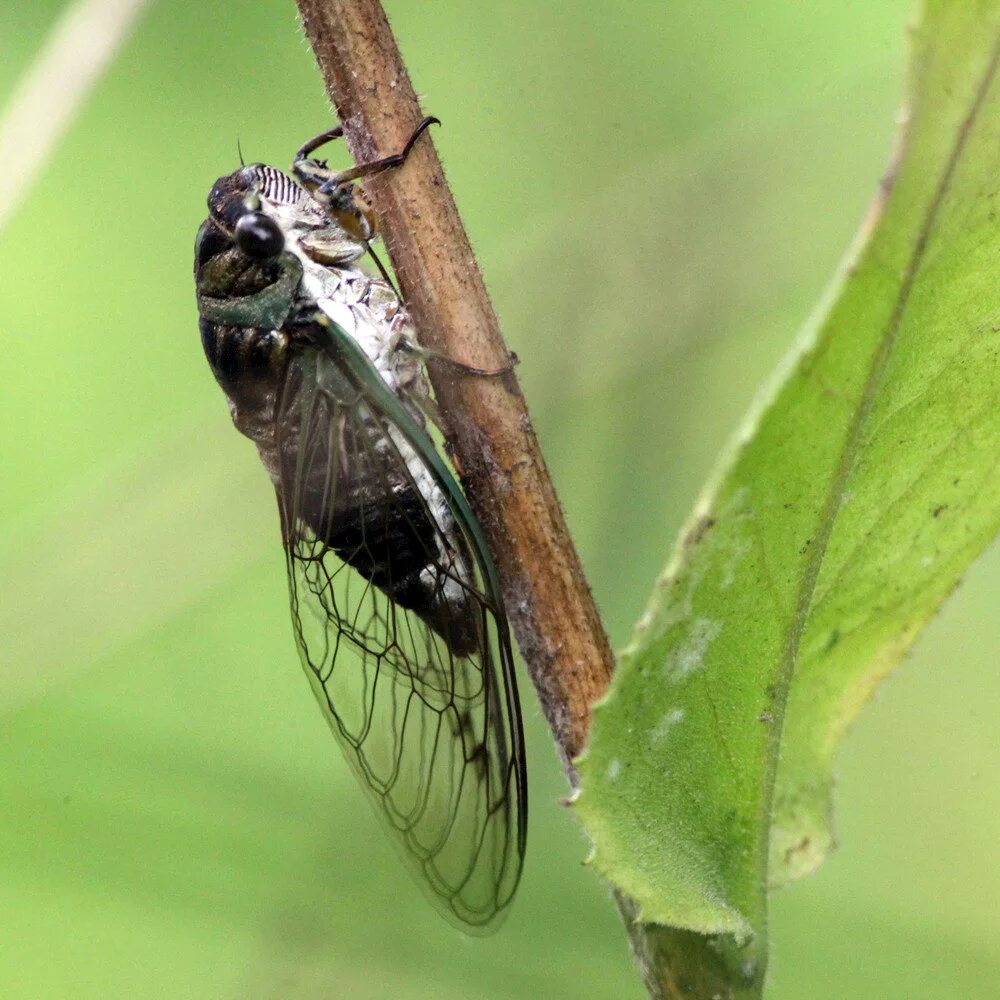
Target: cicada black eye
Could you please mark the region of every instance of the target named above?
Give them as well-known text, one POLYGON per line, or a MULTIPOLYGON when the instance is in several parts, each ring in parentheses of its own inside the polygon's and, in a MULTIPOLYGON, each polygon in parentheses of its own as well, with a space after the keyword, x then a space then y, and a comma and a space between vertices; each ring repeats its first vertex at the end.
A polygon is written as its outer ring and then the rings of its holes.
POLYGON ((260 260, 273 257, 280 253, 284 246, 284 237, 278 225, 269 217, 260 211, 253 211, 243 214, 237 221, 234 232, 234 238, 237 245, 247 256, 260 260))

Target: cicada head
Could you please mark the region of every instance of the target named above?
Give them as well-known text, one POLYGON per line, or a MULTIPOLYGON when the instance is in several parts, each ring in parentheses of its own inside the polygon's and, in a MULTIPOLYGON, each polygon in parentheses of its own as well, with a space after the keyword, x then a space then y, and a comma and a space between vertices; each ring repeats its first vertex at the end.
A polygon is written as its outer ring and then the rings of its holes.
POLYGON ((262 260, 275 256, 285 249, 324 265, 342 266, 355 260, 365 252, 364 235, 345 225, 341 216, 278 169, 264 164, 251 164, 217 180, 209 196, 209 207, 212 217, 222 229, 231 234, 235 245, 251 259, 262 260))
POLYGON ((199 294, 219 298, 244 297, 262 292, 277 279, 281 269, 279 260, 286 248, 286 236, 280 221, 269 212, 261 196, 262 183, 258 172, 262 169, 255 165, 246 167, 218 179, 211 189, 208 199, 209 216, 203 225, 197 241, 195 265, 199 294))

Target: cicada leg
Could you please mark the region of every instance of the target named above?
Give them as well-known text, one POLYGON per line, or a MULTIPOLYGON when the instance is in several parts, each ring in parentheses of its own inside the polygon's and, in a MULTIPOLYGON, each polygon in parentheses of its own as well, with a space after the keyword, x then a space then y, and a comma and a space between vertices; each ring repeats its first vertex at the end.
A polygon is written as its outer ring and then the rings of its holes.
POLYGON ((419 136, 432 124, 441 124, 435 117, 425 117, 413 132, 402 150, 398 153, 340 171, 331 171, 324 161, 314 159, 311 154, 323 144, 343 136, 343 126, 339 125, 311 139, 299 149, 292 166, 295 177, 327 211, 334 215, 347 231, 361 241, 368 241, 373 237, 375 230, 371 207, 359 188, 351 182, 403 165, 419 136))
POLYGON ((403 336, 398 345, 398 349, 405 350, 416 355, 423 361, 435 361, 446 365, 465 374, 487 378, 500 377, 511 373, 519 362, 518 356, 513 352, 508 352, 508 359, 506 364, 496 369, 484 369, 456 359, 436 350, 424 347, 416 343, 410 338, 403 336))
POLYGON ((312 190, 311 181, 315 180, 317 186, 333 188, 343 186, 353 181, 400 166, 405 162, 418 138, 432 124, 440 124, 440 120, 429 115, 420 122, 399 153, 337 172, 329 170, 323 162, 312 159, 311 154, 317 149, 328 142, 343 136, 343 126, 339 125, 311 139, 298 150, 292 168, 298 178, 312 190))
POLYGON ((441 124, 437 118, 428 116, 422 120, 399 153, 337 172, 330 170, 324 161, 314 159, 311 154, 328 142, 343 137, 343 126, 339 125, 310 139, 297 152, 292 168, 295 177, 320 205, 335 218, 342 228, 353 238, 364 245, 384 280, 398 293, 385 267, 372 248, 371 241, 376 233, 374 213, 364 193, 353 181, 400 166, 406 161, 417 139, 432 124, 441 124))

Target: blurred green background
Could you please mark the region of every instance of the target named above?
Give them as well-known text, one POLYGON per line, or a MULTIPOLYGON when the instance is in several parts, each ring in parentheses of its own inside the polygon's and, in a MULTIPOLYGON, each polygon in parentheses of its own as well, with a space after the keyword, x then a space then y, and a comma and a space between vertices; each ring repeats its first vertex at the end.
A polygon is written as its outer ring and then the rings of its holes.
MULTIPOLYGON (((0 811, 0 995, 6 998, 451 998, 641 998, 620 925, 604 889, 581 864, 587 845, 559 801, 566 789, 531 688, 523 681, 533 800, 526 876, 508 922, 493 939, 469 941, 437 919, 408 879, 348 775, 305 684, 292 646, 274 500, 253 448, 234 431, 199 348, 190 268, 192 243, 211 181, 235 166, 237 136, 248 158, 286 164, 297 145, 330 121, 321 84, 289 0, 159 0, 151 9, 0 239, 0 443, 0 811)), ((714 457, 822 292, 858 224, 890 150, 904 64, 909 0, 579 3, 391 0, 387 5, 424 106, 445 122, 434 134, 501 316, 556 484, 615 644, 622 644, 714 457)), ((1000 804, 998 551, 985 557, 857 727, 838 762, 838 853, 821 872, 774 899, 770 998, 996 998, 1000 979, 1000 804)), ((4 100, 61 8, 55 0, 0 1, 0 101, 4 100)))

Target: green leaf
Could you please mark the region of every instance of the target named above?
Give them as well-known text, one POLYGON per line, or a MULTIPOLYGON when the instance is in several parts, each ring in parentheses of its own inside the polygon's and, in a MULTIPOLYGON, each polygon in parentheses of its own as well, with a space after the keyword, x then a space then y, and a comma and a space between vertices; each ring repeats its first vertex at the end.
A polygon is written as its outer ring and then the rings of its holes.
POLYGON ((930 3, 914 36, 906 136, 891 185, 887 180, 864 236, 868 240, 771 403, 743 429, 732 459, 702 499, 623 656, 610 693, 594 714, 590 743, 579 765, 582 790, 575 807, 594 843, 592 864, 637 905, 638 920, 755 942, 747 957, 763 951, 766 884, 783 882, 815 867, 830 848, 830 760, 847 725, 1000 526, 1000 228, 995 217, 1000 173, 1000 1, 939 0, 930 3))

